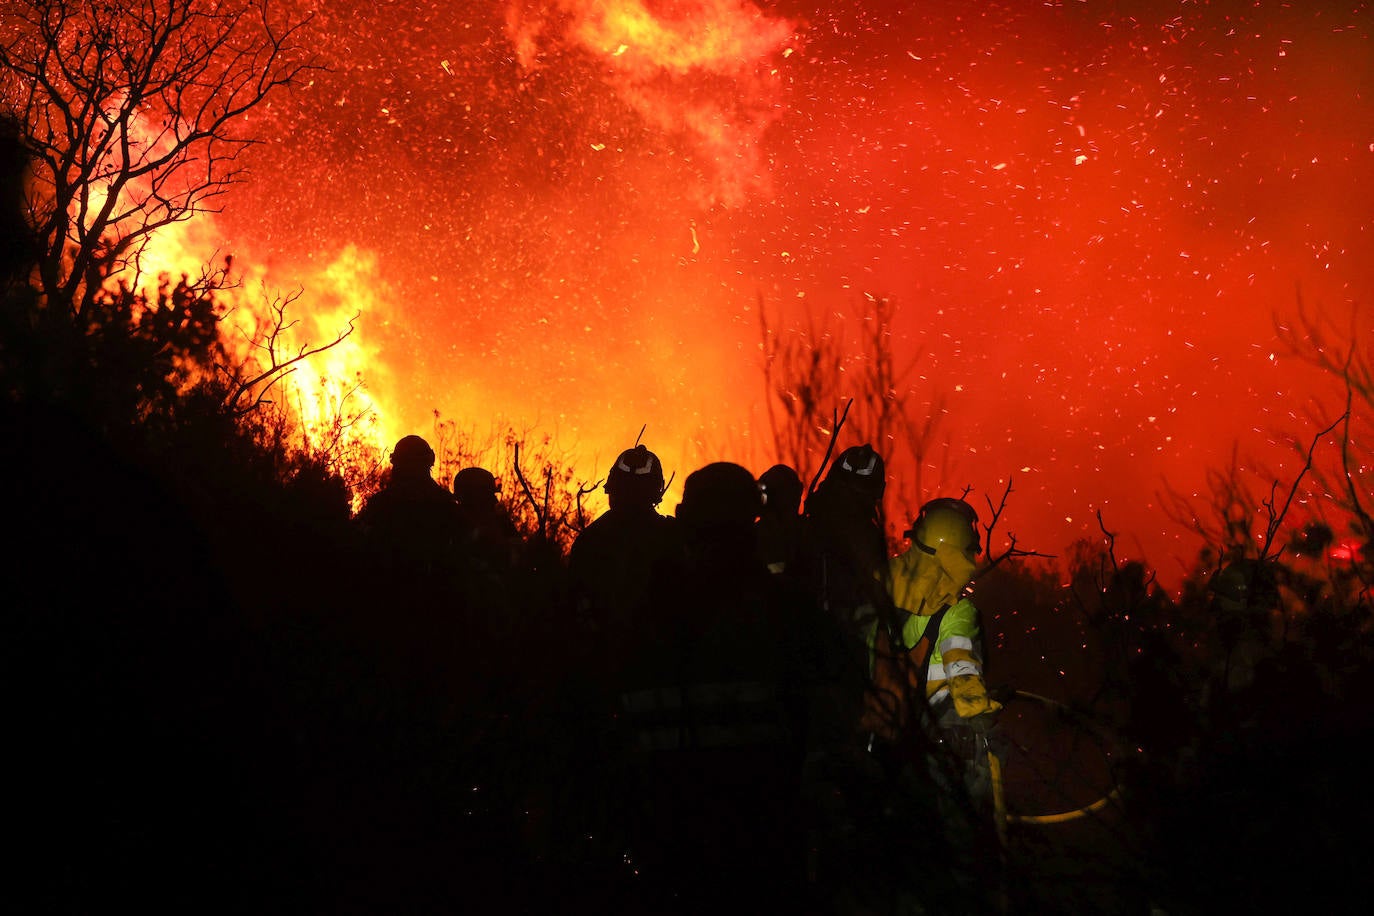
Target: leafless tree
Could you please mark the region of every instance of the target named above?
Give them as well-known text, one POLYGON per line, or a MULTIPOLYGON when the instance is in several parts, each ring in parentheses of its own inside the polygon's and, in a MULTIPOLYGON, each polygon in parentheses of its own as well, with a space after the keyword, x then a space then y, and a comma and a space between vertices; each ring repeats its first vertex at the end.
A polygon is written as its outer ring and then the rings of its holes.
POLYGON ((904 468, 902 485, 891 489, 889 503, 906 511, 919 504, 923 491, 922 476, 935 454, 945 414, 943 393, 932 391, 929 404, 918 404, 911 378, 925 353, 919 349, 900 362, 893 341, 892 322, 895 306, 891 299, 864 295, 854 320, 835 323, 808 313, 803 328, 779 329, 770 322, 762 296, 758 304, 768 424, 776 459, 793 467, 805 482, 824 471, 825 458, 836 450, 835 438, 841 429, 848 430, 848 440, 871 443, 890 465, 904 468))
POLYGON ((828 330, 818 326, 814 315, 809 315, 806 328, 797 331, 779 330, 770 325, 764 300, 760 294, 758 305, 763 360, 761 366, 767 397, 765 403, 776 459, 793 467, 805 481, 817 470, 815 451, 824 451, 831 432, 827 419, 843 398, 839 385, 843 369, 843 351, 828 330))
POLYGON ((1230 463, 1226 467, 1208 469, 1206 473, 1207 495, 1201 498, 1181 491, 1166 481, 1160 495, 1161 511, 1169 520, 1199 537, 1207 554, 1218 564, 1225 558, 1259 554, 1252 523, 1263 501, 1254 495, 1249 478, 1241 471, 1242 463, 1238 445, 1233 447, 1230 463))
MULTIPOLYGON (((20 125, 30 169, 22 203, 35 243, 29 282, 36 296, 24 315, 8 316, 7 327, 32 334, 25 353, 38 354, 35 377, 66 380, 74 367, 110 364, 109 351, 123 347, 120 338, 153 338, 176 357, 179 377, 209 384, 219 392, 222 408, 237 417, 264 408, 276 387, 312 356, 339 343, 354 330, 351 321, 331 339, 299 343, 297 323, 286 314, 301 293, 265 298, 257 308, 235 295, 248 319, 226 334, 226 297, 237 285, 228 257, 180 280, 180 300, 145 295, 140 261, 151 239, 171 225, 218 209, 223 196, 246 175, 245 150, 257 141, 239 132, 246 116, 276 92, 299 82, 315 66, 303 46, 303 20, 277 13, 270 0, 3 0, 0 4, 0 114, 20 125), (179 301, 196 303, 195 324, 181 319, 179 301)), ((83 398, 102 384, 100 378, 71 388, 83 398)), ((341 413, 337 425, 344 429, 358 418, 341 413)), ((144 386, 126 379, 130 391, 144 386)))
MULTIPOLYGON (((1312 475, 1319 491, 1352 517, 1366 541, 1374 538, 1374 509, 1369 494, 1374 493, 1374 349, 1374 337, 1370 333, 1367 319, 1362 323, 1360 309, 1351 309, 1348 324, 1342 327, 1336 317, 1324 310, 1314 314, 1299 294, 1297 317, 1292 323, 1277 323, 1278 335, 1292 355, 1340 380, 1344 389, 1344 410, 1331 428, 1339 427, 1340 459, 1337 467, 1319 464, 1312 466, 1312 475)), ((1313 427, 1327 427, 1330 410, 1321 415, 1312 413, 1310 420, 1313 427)), ((1304 452, 1304 444, 1295 438, 1294 449, 1304 452)), ((1311 465, 1310 449, 1306 454, 1311 465)))
POLYGON ((297 82, 312 65, 298 45, 303 21, 286 22, 263 0, 6 0, 0 9, 0 107, 25 127, 34 162, 26 204, 41 250, 35 277, 50 319, 87 320, 108 277, 134 264, 153 232, 200 213, 218 210, 218 200, 245 174, 241 153, 255 141, 236 132, 244 116, 277 90, 297 82))
MULTIPOLYGON (((1167 518, 1202 537, 1204 562, 1217 568, 1229 560, 1246 557, 1272 562, 1279 559, 1289 541, 1280 533, 1295 508, 1301 515, 1296 524, 1321 527, 1343 516, 1356 539, 1367 549, 1374 531, 1368 494, 1374 490, 1371 418, 1374 414, 1374 373, 1371 369, 1370 337, 1357 309, 1352 309, 1347 323, 1325 310, 1312 311, 1299 295, 1295 319, 1275 321, 1277 334, 1290 354, 1337 379, 1345 392, 1339 412, 1315 400, 1306 410, 1306 423, 1316 433, 1288 435, 1292 448, 1304 461, 1290 483, 1282 486, 1277 475, 1261 471, 1244 472, 1236 450, 1228 467, 1208 470, 1206 497, 1185 495, 1166 485, 1160 501, 1167 518), (1337 458, 1331 458, 1333 449, 1320 445, 1327 438, 1335 438, 1337 458), (1268 493, 1257 491, 1262 481, 1268 481, 1268 493)), ((1349 570, 1367 590, 1370 585, 1367 556, 1362 563, 1351 561, 1349 570)))

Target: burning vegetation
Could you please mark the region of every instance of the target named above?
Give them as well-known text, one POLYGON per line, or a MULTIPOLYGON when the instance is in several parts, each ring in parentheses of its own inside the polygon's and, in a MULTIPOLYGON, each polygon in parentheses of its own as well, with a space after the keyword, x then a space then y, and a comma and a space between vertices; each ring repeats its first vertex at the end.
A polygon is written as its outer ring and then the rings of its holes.
MULTIPOLYGON (((1348 858, 1334 828, 1293 851, 1292 822, 1344 823, 1357 772, 1339 753, 1370 724, 1372 480, 1369 205, 1368 12, 1363 6, 1187 4, 1165 16, 1051 3, 1030 11, 972 2, 810 5, 733 0, 512 3, 475 10, 307 9, 265 0, 0 3, 0 137, 3 147, 0 367, 5 503, 21 529, 2 566, 22 680, 37 696, 18 714, 28 871, 59 910, 150 894, 180 908, 450 909, 513 894, 518 906, 658 911, 687 899, 631 803, 641 801, 606 663, 624 634, 577 603, 568 556, 646 440, 655 444, 653 504, 688 528, 693 575, 677 574, 660 605, 730 607, 746 539, 683 485, 697 469, 737 480, 786 463, 811 495, 848 447, 866 442, 885 478, 869 515, 879 554, 909 551, 918 511, 933 495, 968 501, 983 554, 963 593, 977 597, 1008 767, 994 834, 972 828, 939 886, 868 857, 824 867, 771 876, 784 900, 822 896, 834 911, 941 911, 1183 912, 1304 900, 1348 858), (441 519, 467 514, 461 537, 402 522, 379 548, 379 506, 407 475, 441 519), (1286 868, 1252 868, 1284 847, 1286 868)), ((820 821, 875 855, 931 862, 955 831, 912 829, 936 809, 911 767, 863 756, 796 784, 837 790, 820 821)), ((682 613, 683 644, 729 646, 730 619, 682 613)), ((768 652, 826 643, 790 629, 768 652)))

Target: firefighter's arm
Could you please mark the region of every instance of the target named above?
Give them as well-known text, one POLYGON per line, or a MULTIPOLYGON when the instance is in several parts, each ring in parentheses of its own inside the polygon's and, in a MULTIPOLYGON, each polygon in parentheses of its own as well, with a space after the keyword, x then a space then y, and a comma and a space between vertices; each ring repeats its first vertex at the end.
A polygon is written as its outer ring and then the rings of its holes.
POLYGON ((964 721, 992 715, 1002 708, 1001 704, 989 697, 984 679, 981 659, 975 650, 978 643, 976 613, 968 602, 963 602, 952 610, 951 633, 942 633, 940 645, 945 675, 956 712, 964 721))
MULTIPOLYGON (((987 722, 993 714, 1003 707, 989 696, 983 678, 983 668, 978 647, 980 643, 980 631, 976 608, 967 600, 961 600, 951 607, 941 623, 936 649, 939 656, 938 674, 933 670, 928 688, 934 695, 947 689, 959 717, 970 722, 987 722)), ((909 630, 908 639, 910 645, 922 634, 909 630)), ((918 619, 914 618, 907 623, 915 624, 918 619)), ((919 618, 923 626, 927 618, 919 618)))

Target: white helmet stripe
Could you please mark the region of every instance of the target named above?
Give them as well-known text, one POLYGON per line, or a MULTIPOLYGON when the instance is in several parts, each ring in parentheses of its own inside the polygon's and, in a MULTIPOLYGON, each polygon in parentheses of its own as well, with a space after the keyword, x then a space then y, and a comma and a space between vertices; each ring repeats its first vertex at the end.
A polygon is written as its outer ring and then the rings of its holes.
POLYGON ((877 461, 877 457, 876 453, 870 453, 867 465, 861 469, 856 469, 850 463, 848 458, 845 458, 842 463, 842 467, 846 470, 851 471, 859 476, 867 476, 872 474, 876 466, 877 461))
POLYGON ((651 462, 640 468, 632 468, 622 460, 617 462, 616 466, 619 470, 636 475, 648 475, 653 473, 653 466, 651 462))

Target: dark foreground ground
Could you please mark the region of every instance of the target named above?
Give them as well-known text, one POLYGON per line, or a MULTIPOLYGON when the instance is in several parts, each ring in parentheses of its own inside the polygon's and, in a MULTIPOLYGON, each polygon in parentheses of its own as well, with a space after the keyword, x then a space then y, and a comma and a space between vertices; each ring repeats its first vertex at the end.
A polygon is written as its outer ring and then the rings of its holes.
MULTIPOLYGON (((56 450, 13 448, 5 453, 9 544, 1 571, 6 632, 9 884, 28 912, 92 912, 137 906, 140 911, 340 913, 640 913, 692 911, 676 888, 664 887, 615 836, 616 759, 596 756, 606 724, 588 715, 568 674, 556 620, 539 617, 495 643, 473 638, 473 623, 371 581, 323 534, 251 514, 211 533, 157 481, 73 441, 56 450)), ((818 912, 966 913, 980 911, 960 896, 972 887, 991 910, 1018 913, 1271 913, 1369 896, 1367 739, 1371 695, 1353 691, 1336 707, 1303 707, 1213 742, 1204 758, 1164 765, 1041 710, 1008 717, 1008 804, 1021 813, 1068 812, 1119 790, 1099 814, 1046 825, 1011 824, 1005 853, 952 877, 927 802, 882 792, 854 795, 859 894, 837 894, 803 879, 781 886, 771 908, 818 912)))

